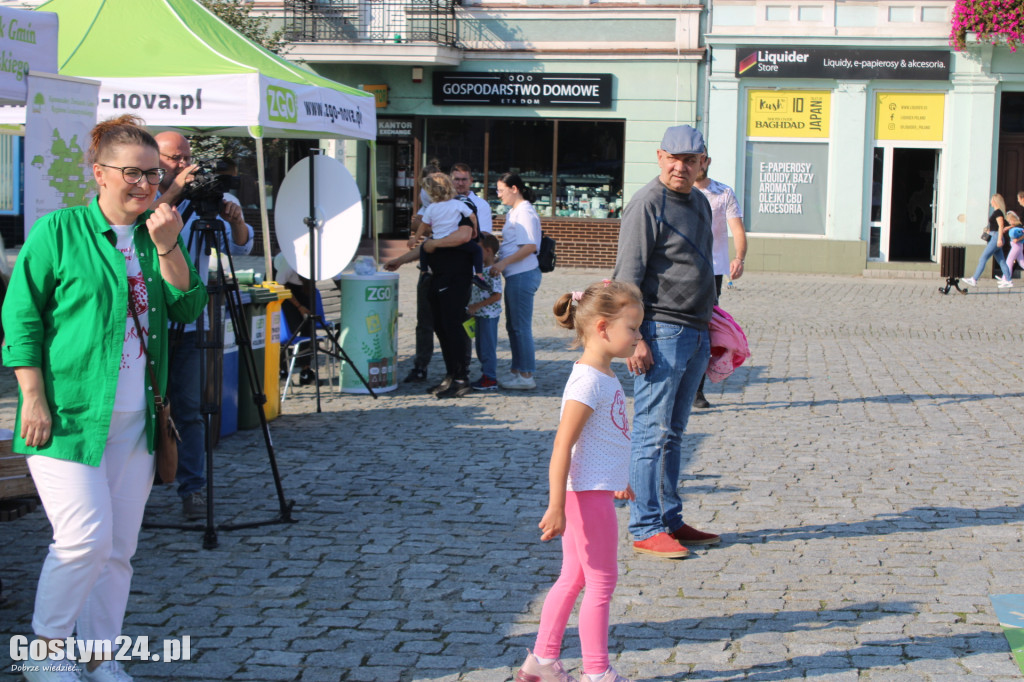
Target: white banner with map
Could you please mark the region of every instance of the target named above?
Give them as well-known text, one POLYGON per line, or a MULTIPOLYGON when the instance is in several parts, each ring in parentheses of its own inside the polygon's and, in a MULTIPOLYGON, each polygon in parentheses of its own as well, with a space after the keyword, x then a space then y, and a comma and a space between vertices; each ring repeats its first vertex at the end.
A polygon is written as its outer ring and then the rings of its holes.
POLYGON ((90 131, 96 125, 99 94, 99 82, 90 80, 43 74, 31 73, 29 82, 25 136, 25 198, 24 213, 26 238, 32 226, 39 217, 61 208, 86 204, 96 190, 85 158, 90 139, 90 131))

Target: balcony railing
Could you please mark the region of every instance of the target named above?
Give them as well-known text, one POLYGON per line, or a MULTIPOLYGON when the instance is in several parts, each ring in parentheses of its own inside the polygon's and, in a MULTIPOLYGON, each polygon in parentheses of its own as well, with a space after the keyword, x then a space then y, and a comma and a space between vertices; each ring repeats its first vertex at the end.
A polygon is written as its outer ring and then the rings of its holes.
POLYGON ((285 39, 291 42, 407 43, 425 42, 454 47, 457 40, 455 12, 455 0, 285 0, 285 39))

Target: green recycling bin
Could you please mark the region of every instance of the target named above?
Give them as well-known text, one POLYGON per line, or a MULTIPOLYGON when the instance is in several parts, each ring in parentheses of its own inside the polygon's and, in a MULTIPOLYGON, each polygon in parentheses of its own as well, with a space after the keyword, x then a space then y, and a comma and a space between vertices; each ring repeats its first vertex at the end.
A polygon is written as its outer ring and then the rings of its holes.
MULTIPOLYGON (((243 302, 242 311, 249 333, 257 378, 258 390, 262 391, 265 384, 265 349, 268 335, 266 308, 271 301, 277 301, 277 295, 269 290, 258 287, 240 286, 241 296, 243 302)), ((238 374, 239 381, 238 400, 238 426, 239 430, 260 428, 259 412, 255 402, 249 376, 250 369, 242 357, 238 374)))
MULTIPOLYGON (((372 275, 345 274, 339 277, 341 293, 341 315, 340 344, 374 392, 387 392, 397 388, 397 373, 398 273, 379 272, 372 275)), ((340 366, 340 390, 349 393, 368 393, 367 389, 349 363, 343 361, 340 366)))

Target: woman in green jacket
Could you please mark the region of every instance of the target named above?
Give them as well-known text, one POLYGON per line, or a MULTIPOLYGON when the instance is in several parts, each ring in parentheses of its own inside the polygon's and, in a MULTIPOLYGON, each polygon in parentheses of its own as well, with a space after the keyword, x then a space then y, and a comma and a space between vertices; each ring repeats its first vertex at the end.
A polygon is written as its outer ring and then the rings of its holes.
MULTIPOLYGON (((52 659, 60 641, 77 632, 78 639, 115 641, 120 634, 130 589, 131 567, 145 506, 154 478, 154 387, 162 394, 166 385, 168 319, 186 323, 199 317, 208 297, 178 238, 183 222, 175 209, 164 205, 149 211, 162 175, 157 144, 136 116, 124 116, 100 123, 93 129, 90 156, 99 194, 89 205, 59 210, 37 221, 17 259, 3 309, 3 364, 13 368, 20 388, 14 450, 28 455, 28 465, 55 534, 38 582, 33 622, 35 637, 49 642, 52 659), (145 339, 145 351, 129 308, 131 298, 145 339), (152 387, 150 367, 159 385, 152 387)), ((81 679, 93 681, 131 680, 115 660, 91 660, 81 671, 81 679)), ((25 672, 27 680, 79 680, 73 672, 43 669, 25 672)))

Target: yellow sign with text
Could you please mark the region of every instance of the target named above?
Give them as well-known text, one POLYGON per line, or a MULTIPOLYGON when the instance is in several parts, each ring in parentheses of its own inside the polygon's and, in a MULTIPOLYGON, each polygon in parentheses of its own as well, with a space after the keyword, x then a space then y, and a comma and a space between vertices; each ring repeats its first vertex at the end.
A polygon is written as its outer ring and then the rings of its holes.
POLYGON ((926 141, 941 141, 943 137, 944 105, 945 94, 941 93, 912 93, 878 92, 876 96, 875 119, 875 139, 881 140, 926 141))
POLYGON ((386 108, 389 103, 389 86, 386 84, 377 84, 367 85, 365 84, 361 86, 364 91, 371 93, 375 96, 376 108, 386 108))
POLYGON ((749 90, 748 94, 747 121, 747 137, 787 138, 829 138, 830 104, 831 93, 827 91, 783 90, 749 90))

